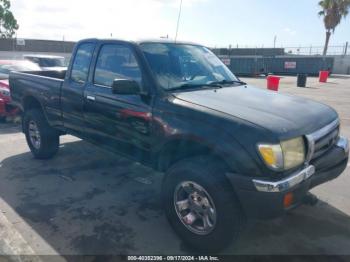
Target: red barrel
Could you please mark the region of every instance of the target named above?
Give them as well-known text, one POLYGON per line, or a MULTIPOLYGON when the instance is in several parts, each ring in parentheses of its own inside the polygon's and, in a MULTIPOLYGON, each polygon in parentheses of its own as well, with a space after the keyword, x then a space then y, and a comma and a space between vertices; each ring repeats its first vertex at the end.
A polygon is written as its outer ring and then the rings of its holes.
POLYGON ((271 75, 267 77, 267 88, 270 90, 274 91, 278 91, 279 87, 280 77, 271 75))
POLYGON ((319 76, 319 82, 324 83, 326 83, 328 79, 329 75, 329 71, 320 71, 319 76))

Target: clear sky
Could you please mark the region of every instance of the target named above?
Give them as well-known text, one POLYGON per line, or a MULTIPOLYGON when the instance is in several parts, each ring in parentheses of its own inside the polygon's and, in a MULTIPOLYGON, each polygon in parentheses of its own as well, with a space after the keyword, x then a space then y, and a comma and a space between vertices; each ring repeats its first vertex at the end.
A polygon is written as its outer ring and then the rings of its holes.
MULTIPOLYGON (((325 32, 322 20, 317 14, 319 8, 317 4, 320 0, 183 0, 183 5, 178 38, 182 40, 189 40, 211 46, 226 46, 230 45, 268 47, 273 46, 274 36, 277 35, 277 47, 323 45, 325 36, 325 32)), ((20 25, 18 33, 18 38, 32 38, 62 40, 77 40, 88 37, 109 38, 111 34, 116 38, 130 39, 147 38, 157 38, 168 35, 172 39, 175 35, 180 0, 71 0, 12 0, 12 9, 20 25)), ((343 45, 346 41, 350 41, 350 15, 336 30, 335 34, 331 40, 331 45, 343 45)))

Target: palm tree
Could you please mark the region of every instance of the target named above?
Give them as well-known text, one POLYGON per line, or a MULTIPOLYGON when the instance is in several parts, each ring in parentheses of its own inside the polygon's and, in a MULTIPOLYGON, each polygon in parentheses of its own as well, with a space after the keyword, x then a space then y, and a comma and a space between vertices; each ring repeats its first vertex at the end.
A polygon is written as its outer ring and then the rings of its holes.
POLYGON ((323 0, 319 2, 319 5, 323 10, 319 12, 319 16, 323 16, 324 20, 324 24, 326 29, 326 38, 323 55, 326 55, 328 50, 329 41, 332 33, 334 33, 335 29, 340 23, 342 19, 346 17, 349 12, 350 6, 350 0, 323 0))

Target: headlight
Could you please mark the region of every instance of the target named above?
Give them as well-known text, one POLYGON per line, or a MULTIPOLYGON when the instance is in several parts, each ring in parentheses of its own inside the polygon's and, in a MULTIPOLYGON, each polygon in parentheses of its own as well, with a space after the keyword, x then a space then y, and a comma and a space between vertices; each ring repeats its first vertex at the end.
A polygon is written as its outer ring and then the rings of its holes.
POLYGON ((302 137, 297 138, 289 140, 281 143, 281 146, 284 157, 284 169, 287 170, 295 167, 301 164, 305 161, 305 146, 304 141, 302 137))
POLYGON ((10 91, 8 89, 2 88, 0 86, 0 94, 2 94, 4 96, 10 97, 10 91))
POLYGON ((272 145, 262 144, 258 145, 258 149, 260 154, 267 166, 274 169, 279 170, 287 170, 295 167, 301 164, 305 161, 305 147, 303 137, 297 138, 281 142, 279 145, 272 145))

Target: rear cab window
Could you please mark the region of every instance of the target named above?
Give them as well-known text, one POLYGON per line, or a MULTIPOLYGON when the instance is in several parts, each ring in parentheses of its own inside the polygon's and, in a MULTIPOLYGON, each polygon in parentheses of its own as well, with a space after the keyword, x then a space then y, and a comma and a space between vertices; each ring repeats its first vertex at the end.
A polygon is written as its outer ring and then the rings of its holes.
POLYGON ((85 83, 88 79, 89 69, 93 54, 95 45, 94 43, 82 43, 78 48, 73 62, 71 74, 71 79, 75 82, 81 83, 85 83))

